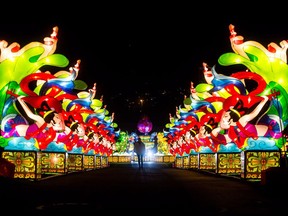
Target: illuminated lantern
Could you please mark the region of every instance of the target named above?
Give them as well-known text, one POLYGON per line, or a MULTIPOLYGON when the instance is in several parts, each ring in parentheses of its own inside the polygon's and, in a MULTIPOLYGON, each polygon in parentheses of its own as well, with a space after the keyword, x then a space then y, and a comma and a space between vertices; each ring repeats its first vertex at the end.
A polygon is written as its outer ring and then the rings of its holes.
POLYGON ((144 117, 139 121, 137 125, 138 131, 144 134, 145 134, 149 133, 152 129, 153 125, 151 121, 150 121, 148 117, 144 116, 146 117, 144 117))

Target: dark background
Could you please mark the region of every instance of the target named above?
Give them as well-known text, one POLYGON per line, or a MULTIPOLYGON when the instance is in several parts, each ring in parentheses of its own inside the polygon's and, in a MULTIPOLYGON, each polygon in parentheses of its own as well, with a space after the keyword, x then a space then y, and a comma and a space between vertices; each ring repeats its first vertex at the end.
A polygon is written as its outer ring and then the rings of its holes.
POLYGON ((229 73, 229 69, 217 65, 217 61, 221 54, 232 51, 229 38, 229 24, 233 24, 238 35, 242 35, 245 40, 254 40, 266 47, 271 42, 279 43, 288 38, 288 26, 285 11, 280 10, 281 4, 261 11, 246 4, 236 5, 212 5, 202 1, 198 7, 188 4, 133 4, 129 3, 116 5, 112 3, 105 5, 95 3, 90 5, 79 2, 76 4, 61 8, 57 5, 36 6, 16 13, 10 6, 9 17, 1 20, 0 40, 5 40, 9 43, 18 42, 22 47, 33 41, 43 42, 44 37, 51 35, 54 26, 59 26, 58 41, 56 52, 65 55, 70 61, 68 68, 74 65, 79 58, 81 62, 78 78, 86 82, 90 88, 95 82, 97 86, 96 98, 103 96, 103 101, 110 113, 114 112, 119 129, 130 132, 137 131, 137 124, 143 116, 148 116, 153 125, 153 131, 162 131, 169 120, 169 113, 175 114, 176 106, 181 106, 185 95, 190 96, 190 82, 199 83, 205 82, 202 73, 202 63, 205 62, 210 66, 216 65, 217 73, 229 73), (140 99, 144 100, 142 105, 140 99))

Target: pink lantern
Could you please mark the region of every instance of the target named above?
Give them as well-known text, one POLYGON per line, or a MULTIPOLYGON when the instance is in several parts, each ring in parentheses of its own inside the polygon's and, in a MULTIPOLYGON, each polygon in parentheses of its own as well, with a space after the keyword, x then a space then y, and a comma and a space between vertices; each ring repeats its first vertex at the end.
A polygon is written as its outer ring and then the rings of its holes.
POLYGON ((151 121, 150 121, 148 117, 144 116, 146 117, 144 117, 139 121, 137 125, 138 131, 144 134, 145 134, 149 133, 152 129, 153 125, 151 121))

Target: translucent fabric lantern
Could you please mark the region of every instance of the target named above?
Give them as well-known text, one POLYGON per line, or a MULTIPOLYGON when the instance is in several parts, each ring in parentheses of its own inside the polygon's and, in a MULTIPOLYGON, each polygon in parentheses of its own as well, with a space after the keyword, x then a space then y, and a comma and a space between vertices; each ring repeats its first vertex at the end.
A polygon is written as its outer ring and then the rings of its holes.
POLYGON ((138 123, 137 125, 138 131, 144 134, 145 134, 149 133, 152 129, 153 125, 151 121, 150 121, 148 117, 143 117, 138 123))

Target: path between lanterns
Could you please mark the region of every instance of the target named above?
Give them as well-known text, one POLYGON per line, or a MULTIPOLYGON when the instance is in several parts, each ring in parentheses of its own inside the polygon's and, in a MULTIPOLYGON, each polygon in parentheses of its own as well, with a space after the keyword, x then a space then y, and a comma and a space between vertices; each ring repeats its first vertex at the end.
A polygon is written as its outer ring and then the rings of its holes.
POLYGON ((174 168, 169 164, 150 163, 146 162, 143 169, 139 171, 137 163, 125 164, 112 164, 108 167, 100 169, 73 173, 34 181, 21 179, 10 179, 0 178, 1 196, 1 208, 10 212, 30 212, 37 215, 42 215, 47 212, 52 213, 101 212, 118 211, 129 212, 137 209, 144 213, 153 210, 161 210, 162 213, 183 212, 200 213, 204 215, 267 215, 282 211, 288 200, 284 192, 280 191, 284 197, 279 197, 279 187, 275 188, 267 187, 255 182, 246 182, 241 179, 219 176, 208 173, 191 170, 174 168))

